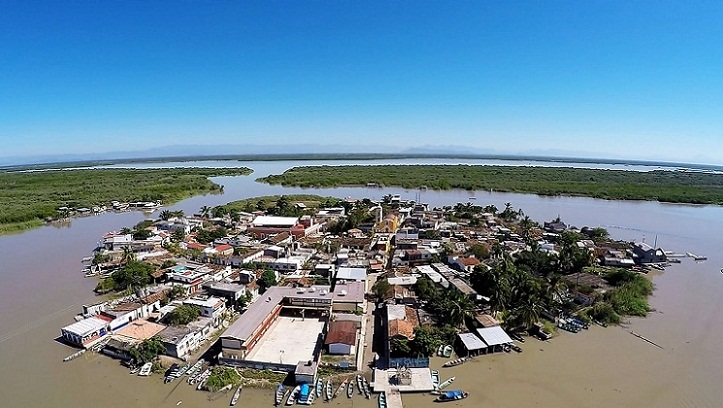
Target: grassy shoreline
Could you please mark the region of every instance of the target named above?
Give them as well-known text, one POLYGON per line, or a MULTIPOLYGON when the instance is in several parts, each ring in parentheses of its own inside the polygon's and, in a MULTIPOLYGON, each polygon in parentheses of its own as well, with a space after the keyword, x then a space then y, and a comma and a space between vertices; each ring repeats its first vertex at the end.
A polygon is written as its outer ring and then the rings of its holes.
POLYGON ((306 166, 292 168, 281 174, 258 179, 258 181, 286 186, 313 187, 364 186, 370 184, 408 188, 427 188, 439 190, 460 189, 536 194, 547 196, 579 196, 617 200, 640 200, 678 203, 723 205, 723 175, 695 172, 663 171, 659 170, 646 172, 618 170, 584 169, 560 167, 490 166, 457 165, 365 165, 361 166, 306 166))
POLYGON ((76 208, 109 205, 110 201, 117 200, 123 202, 160 200, 165 206, 193 196, 223 191, 223 187, 211 181, 208 177, 247 175, 253 173, 251 169, 243 167, 237 168, 184 168, 162 169, 85 169, 16 173, 0 173, 0 235, 20 232, 44 225, 46 220, 60 218, 65 216, 58 211, 58 207, 72 207, 76 208))

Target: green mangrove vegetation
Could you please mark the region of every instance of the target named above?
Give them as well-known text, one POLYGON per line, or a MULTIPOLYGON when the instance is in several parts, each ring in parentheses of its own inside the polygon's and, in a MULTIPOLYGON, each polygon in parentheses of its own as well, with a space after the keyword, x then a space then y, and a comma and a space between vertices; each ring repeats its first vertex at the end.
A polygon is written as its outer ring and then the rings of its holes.
POLYGON ((241 211, 245 212, 264 211, 271 215, 286 216, 298 216, 304 213, 305 209, 296 205, 298 203, 302 203, 305 207, 310 209, 324 207, 332 207, 338 205, 341 200, 338 198, 306 194, 296 194, 294 195, 280 195, 262 196, 239 200, 211 208, 202 208, 201 212, 207 211, 215 217, 219 217, 228 214, 232 214, 241 211))
POLYGON ((45 220, 60 218, 71 214, 58 209, 65 207, 76 208, 108 205, 110 201, 115 200, 122 202, 145 201, 160 201, 166 205, 196 195, 223 191, 223 187, 211 181, 208 177, 248 175, 253 171, 244 167, 238 168, 184 168, 162 169, 85 169, 26 172, 0 172, 0 233, 8 233, 41 226, 45 220))
POLYGON ((382 186, 396 186, 404 188, 487 190, 555 196, 559 195, 582 196, 606 199, 635 200, 646 200, 679 203, 708 204, 723 205, 723 175, 710 173, 654 170, 650 172, 554 167, 496 166, 451 165, 368 165, 364 166, 307 166, 291 168, 280 175, 271 175, 258 181, 287 186, 313 187, 362 186, 372 184, 382 186))

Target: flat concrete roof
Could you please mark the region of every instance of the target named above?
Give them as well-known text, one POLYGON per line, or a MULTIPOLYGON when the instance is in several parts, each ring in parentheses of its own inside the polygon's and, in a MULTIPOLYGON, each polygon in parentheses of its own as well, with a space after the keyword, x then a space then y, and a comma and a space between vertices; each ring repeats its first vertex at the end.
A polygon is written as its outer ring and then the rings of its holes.
POLYGON ((269 216, 258 216, 252 221, 252 225, 256 227, 261 227, 265 226, 274 227, 290 227, 295 226, 299 219, 298 217, 291 217, 269 216))
POLYGON ((279 364, 296 364, 301 361, 313 360, 318 338, 324 327, 325 321, 319 319, 279 316, 262 338, 258 344, 246 358, 247 361, 264 362, 279 364))
POLYGON ((335 302, 351 302, 364 303, 364 282, 350 282, 343 285, 336 285, 334 293, 329 294, 329 285, 315 285, 308 288, 297 288, 286 286, 274 286, 269 289, 248 307, 244 314, 223 333, 221 337, 237 339, 243 341, 247 340, 273 310, 278 305, 286 298, 307 299, 327 299, 331 297, 335 302))
POLYGON ((391 380, 397 373, 397 369, 391 368, 387 370, 374 369, 373 382, 371 382, 370 386, 374 392, 380 392, 385 391, 388 393, 392 390, 397 390, 401 393, 408 392, 428 392, 434 390, 434 385, 431 378, 431 370, 428 368, 410 368, 411 376, 411 385, 405 385, 392 384, 391 380))

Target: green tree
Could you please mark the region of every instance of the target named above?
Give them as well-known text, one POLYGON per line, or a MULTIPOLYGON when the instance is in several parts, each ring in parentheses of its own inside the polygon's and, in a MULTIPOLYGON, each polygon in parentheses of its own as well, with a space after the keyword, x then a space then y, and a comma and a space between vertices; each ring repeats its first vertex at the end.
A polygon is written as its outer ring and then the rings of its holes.
POLYGON ((177 229, 172 233, 171 238, 172 241, 177 243, 183 241, 185 238, 185 232, 181 229, 177 229))
POLYGON ((259 286, 262 294, 269 288, 278 284, 276 278, 276 274, 273 270, 267 269, 263 273, 258 281, 259 286))
POLYGON ((165 319, 169 325, 185 325, 196 320, 201 315, 201 311, 199 307, 194 305, 184 305, 179 306, 169 313, 168 314, 165 319))
POLYGON ((477 259, 482 260, 488 258, 490 253, 489 248, 488 246, 481 244, 474 244, 469 248, 469 252, 477 258, 477 259))
POLYGON ((137 364, 144 364, 152 361, 156 359, 158 355, 166 352, 166 348, 162 341, 158 336, 154 336, 131 348, 129 352, 131 356, 137 364))
POLYGON ((169 210, 163 210, 160 214, 159 216, 161 220, 167 221, 171 218, 173 217, 172 212, 169 210))
POLYGON ((373 286, 372 290, 379 300, 380 299, 384 300, 389 298, 391 293, 391 286, 386 279, 382 279, 377 281, 373 286))
POLYGON ((436 328, 419 326, 414 329, 414 339, 409 344, 411 354, 416 357, 425 357, 432 356, 442 342, 436 328))
POLYGON ((412 350, 410 346, 410 342, 405 338, 395 338, 390 339, 390 354, 394 357, 406 357, 411 356, 412 350))
POLYGON ((130 260, 119 270, 112 274, 113 281, 115 282, 115 290, 136 290, 148 284, 152 281, 151 273, 155 270, 154 266, 141 261, 130 260))

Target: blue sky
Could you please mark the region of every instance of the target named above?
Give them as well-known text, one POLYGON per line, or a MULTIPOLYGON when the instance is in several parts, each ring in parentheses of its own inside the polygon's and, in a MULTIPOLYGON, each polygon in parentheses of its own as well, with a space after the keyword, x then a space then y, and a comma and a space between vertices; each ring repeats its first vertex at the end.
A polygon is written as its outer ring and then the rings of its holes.
POLYGON ((57 153, 90 153, 187 144, 279 144, 308 143, 374 146, 458 145, 506 153, 545 153, 689 161, 723 164, 723 58, 723 2, 636 1, 472 2, 333 1, 55 2, 3 0, 0 5, 0 135, 3 156, 57 153))

